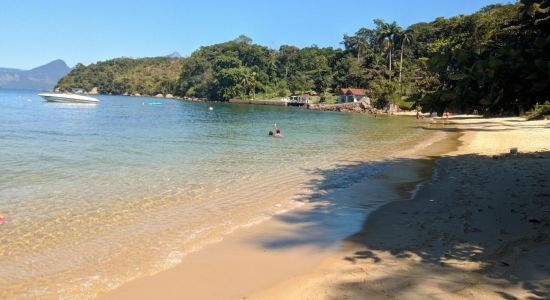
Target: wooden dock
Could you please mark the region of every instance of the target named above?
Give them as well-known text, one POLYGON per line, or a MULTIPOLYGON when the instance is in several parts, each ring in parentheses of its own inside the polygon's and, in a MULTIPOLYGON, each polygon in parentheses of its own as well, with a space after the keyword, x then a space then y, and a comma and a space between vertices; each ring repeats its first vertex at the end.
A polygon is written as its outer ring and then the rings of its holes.
POLYGON ((288 101, 274 100, 247 100, 235 99, 231 99, 227 102, 235 104, 245 104, 260 105, 283 106, 293 106, 300 107, 309 108, 311 103, 307 100, 292 100, 288 101))
POLYGON ((287 102, 278 100, 245 100, 235 99, 231 99, 227 102, 237 104, 245 104, 262 105, 281 106, 287 106, 287 102))

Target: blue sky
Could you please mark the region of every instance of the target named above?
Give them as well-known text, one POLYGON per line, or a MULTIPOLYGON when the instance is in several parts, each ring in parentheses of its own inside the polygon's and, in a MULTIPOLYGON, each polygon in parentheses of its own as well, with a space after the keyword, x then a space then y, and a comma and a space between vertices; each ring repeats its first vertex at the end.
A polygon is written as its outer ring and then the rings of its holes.
POLYGON ((275 0, 235 1, 193 0, 187 1, 165 0, 98 0, 94 1, 62 0, 0 0, 0 67, 9 67, 29 69, 58 58, 63 59, 72 67, 79 62, 86 64, 115 57, 139 57, 165 55, 177 50, 181 55, 188 55, 201 46, 232 40, 241 34, 251 37, 255 43, 275 48, 283 44, 290 44, 302 47, 311 45, 339 47, 344 33, 353 34, 359 27, 373 27, 372 20, 376 18, 397 22, 404 27, 420 21, 430 21, 439 16, 448 17, 460 14, 469 14, 486 5, 511 1, 487 0, 414 0, 375 1, 365 0, 331 1, 319 0, 275 0))

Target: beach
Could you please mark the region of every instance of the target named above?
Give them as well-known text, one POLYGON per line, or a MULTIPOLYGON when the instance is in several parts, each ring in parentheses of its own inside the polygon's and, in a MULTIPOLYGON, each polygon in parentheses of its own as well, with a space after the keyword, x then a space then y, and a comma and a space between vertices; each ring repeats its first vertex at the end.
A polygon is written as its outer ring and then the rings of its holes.
POLYGON ((219 3, 165 0, 135 2, 122 0, 94 2, 95 15, 90 18, 89 5, 14 1, 2 6, 0 66, 0 300, 99 299, 297 300, 384 299, 550 299, 550 0, 417 1, 388 4, 376 1, 346 3, 362 15, 339 21, 327 16, 311 22, 273 22, 272 17, 303 10, 314 16, 334 15, 335 3, 292 1, 238 1, 219 3), (71 37, 72 43, 60 43, 53 37, 71 37))
POLYGON ((223 240, 188 256, 176 268, 130 282, 111 292, 101 295, 101 299, 149 299, 153 298, 174 299, 379 299, 393 298, 416 299, 492 298, 513 297, 547 297, 550 276, 548 228, 550 212, 548 188, 550 128, 547 121, 525 122, 518 118, 496 119, 458 116, 434 121, 436 125, 425 128, 441 135, 438 143, 429 143, 401 156, 387 159, 384 172, 340 189, 319 190, 319 201, 309 201, 301 207, 254 226, 240 229, 223 240), (365 210, 338 217, 338 211, 347 205, 365 203, 365 194, 379 202, 369 202, 368 219, 358 228, 354 228, 358 218, 365 218, 365 210), (503 155, 513 147, 518 147, 519 155, 503 155))
POLYGON ((441 121, 445 130, 461 132, 460 147, 438 159, 433 178, 421 187, 411 201, 397 201, 384 206, 369 216, 360 232, 346 239, 341 252, 326 258, 316 270, 256 294, 249 299, 500 299, 542 299, 550 296, 550 228, 550 196, 548 179, 550 175, 550 129, 548 121, 526 122, 518 118, 489 119, 466 117, 456 117, 441 121), (513 147, 518 147, 519 155, 505 154, 513 147))
MULTIPOLYGON (((326 113, 283 107, 224 104, 99 95, 100 104, 87 106, 46 103, 34 92, 0 91, 1 107, 0 134, 3 138, 0 147, 0 213, 5 219, 0 228, 0 299, 39 299, 66 298, 93 299, 128 282, 160 273, 180 265, 194 262, 193 257, 208 249, 220 248, 224 254, 229 247, 227 241, 267 220, 281 220, 281 233, 293 233, 303 222, 288 223, 282 219, 286 212, 322 203, 327 209, 321 211, 316 236, 327 243, 339 241, 359 230, 372 199, 349 199, 333 194, 338 190, 342 191, 367 177, 375 176, 386 168, 383 163, 374 163, 441 135, 421 129, 414 118, 396 118, 355 114, 326 113), (285 138, 274 139, 268 135, 276 121, 285 138), (340 218, 332 218, 331 208, 337 208, 340 218), (148 105, 149 100, 163 104, 148 105)), ((304 259, 304 266, 289 274, 285 270, 288 266, 288 253, 280 257, 286 261, 278 265, 284 270, 264 285, 242 284, 244 288, 268 287, 290 276, 302 274, 318 263, 304 259)), ((280 254, 280 247, 290 249, 291 243, 285 246, 273 236, 273 241, 246 242, 259 250, 280 254)), ((234 247, 237 256, 248 252, 239 244, 234 247)), ((224 269, 231 269, 221 255, 216 255, 224 269)), ((298 235, 294 240, 306 245, 308 240, 298 235)), ((272 229, 257 232, 272 235, 272 229)))

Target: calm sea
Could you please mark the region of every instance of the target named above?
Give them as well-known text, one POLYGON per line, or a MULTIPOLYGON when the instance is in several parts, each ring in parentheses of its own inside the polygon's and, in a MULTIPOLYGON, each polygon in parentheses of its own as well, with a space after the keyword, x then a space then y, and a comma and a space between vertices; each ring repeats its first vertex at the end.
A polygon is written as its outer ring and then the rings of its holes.
POLYGON ((177 264, 186 254, 222 237, 240 227, 255 223, 301 204, 298 194, 303 194, 318 171, 357 161, 382 158, 409 147, 427 134, 414 128, 415 118, 377 117, 356 114, 316 112, 297 108, 200 103, 138 97, 98 96, 101 101, 98 105, 77 105, 46 103, 34 92, 0 91, 0 212, 7 220, 0 228, 0 298, 91 298, 98 291, 110 289, 131 279, 157 272, 177 264), (275 122, 282 130, 284 138, 270 138, 267 134, 275 122))

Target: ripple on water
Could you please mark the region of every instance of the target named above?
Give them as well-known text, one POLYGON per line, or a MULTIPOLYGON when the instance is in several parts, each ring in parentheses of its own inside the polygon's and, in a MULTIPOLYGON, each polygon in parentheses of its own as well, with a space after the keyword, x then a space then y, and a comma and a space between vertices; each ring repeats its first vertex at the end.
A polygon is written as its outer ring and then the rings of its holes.
POLYGON ((97 292, 111 289, 131 279, 154 273, 178 264, 188 254, 244 226, 250 226, 304 204, 320 189, 344 188, 381 170, 368 165, 358 168, 351 174, 326 171, 337 166, 382 157, 403 150, 424 134, 404 127, 413 124, 413 120, 396 118, 375 119, 368 116, 317 112, 287 108, 216 104, 215 114, 207 113, 208 104, 167 100, 163 108, 143 107, 141 98, 100 96, 101 102, 95 109, 46 105, 33 94, 0 91, 4 105, 0 106, 0 197, 0 214, 8 216, 8 222, 0 226, 0 298, 93 298, 97 292), (275 122, 283 129, 286 138, 274 139, 266 136, 275 122))

